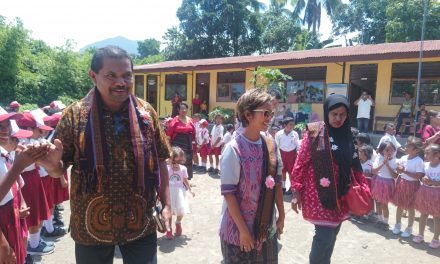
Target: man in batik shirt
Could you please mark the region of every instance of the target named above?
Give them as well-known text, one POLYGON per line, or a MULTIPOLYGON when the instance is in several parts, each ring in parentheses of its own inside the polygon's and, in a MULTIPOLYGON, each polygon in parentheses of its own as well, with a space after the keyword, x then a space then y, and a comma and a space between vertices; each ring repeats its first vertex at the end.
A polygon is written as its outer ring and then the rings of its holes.
POLYGON ((98 49, 92 58, 90 75, 95 85, 84 98, 65 109, 56 130, 55 149, 40 163, 46 167, 51 175, 61 175, 69 165, 73 165, 71 172, 71 235, 75 242, 76 263, 112 263, 114 254, 115 246, 119 245, 124 263, 157 263, 157 244, 156 225, 152 217, 152 212, 158 196, 163 206, 162 215, 165 221, 170 217, 170 204, 167 169, 165 161, 169 156, 169 146, 159 123, 155 110, 147 103, 132 95, 132 60, 124 50, 112 46, 98 49))

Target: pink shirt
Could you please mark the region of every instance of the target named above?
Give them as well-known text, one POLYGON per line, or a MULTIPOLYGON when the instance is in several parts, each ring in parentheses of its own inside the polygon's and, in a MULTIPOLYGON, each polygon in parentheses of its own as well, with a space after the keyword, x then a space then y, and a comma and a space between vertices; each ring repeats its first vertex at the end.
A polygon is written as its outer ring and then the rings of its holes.
MULTIPOLYGON (((430 125, 426 125, 423 129, 422 136, 422 142, 424 142, 429 138, 433 136, 434 134, 438 132, 438 130, 437 130, 430 125)), ((440 144, 440 139, 439 139, 434 143, 439 144, 440 144)))

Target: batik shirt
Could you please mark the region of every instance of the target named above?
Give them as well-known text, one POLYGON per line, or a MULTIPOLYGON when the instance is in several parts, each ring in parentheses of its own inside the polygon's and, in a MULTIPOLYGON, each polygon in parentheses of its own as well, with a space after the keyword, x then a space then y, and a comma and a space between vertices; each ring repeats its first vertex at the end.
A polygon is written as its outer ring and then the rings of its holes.
MULTIPOLYGON (((118 227, 121 223, 121 218, 132 213, 124 202, 128 203, 136 194, 133 188, 133 181, 135 177, 135 159, 131 137, 128 104, 119 111, 113 113, 107 108, 103 106, 102 121, 106 136, 104 140, 108 151, 108 159, 105 177, 103 181, 103 195, 106 199, 104 203, 100 205, 103 210, 113 211, 113 215, 106 226, 102 226, 102 232, 113 232, 112 239, 106 240, 98 237, 89 232, 90 220, 97 222, 101 219, 91 219, 86 217, 86 210, 96 197, 96 193, 85 193, 79 191, 79 182, 80 169, 79 165, 80 147, 78 140, 80 110, 83 102, 79 101, 66 108, 56 130, 56 137, 62 141, 63 147, 63 155, 62 159, 65 164, 74 165, 71 169, 71 227, 71 235, 75 242, 85 245, 110 244, 123 244, 135 239, 127 237, 118 227)), ((150 112, 151 123, 154 128, 159 161, 163 161, 169 157, 169 146, 164 133, 160 126, 155 110, 147 103, 138 99, 139 103, 145 106, 145 110, 150 112)), ((147 208, 154 208, 156 194, 154 186, 148 186, 143 197, 147 202, 147 208)), ((155 222, 150 220, 146 230, 143 226, 142 236, 155 233, 155 222)), ((145 216, 132 215, 133 219, 133 225, 128 227, 136 231, 136 217, 145 217, 152 219, 151 215, 152 211, 148 209, 149 213, 145 216)))

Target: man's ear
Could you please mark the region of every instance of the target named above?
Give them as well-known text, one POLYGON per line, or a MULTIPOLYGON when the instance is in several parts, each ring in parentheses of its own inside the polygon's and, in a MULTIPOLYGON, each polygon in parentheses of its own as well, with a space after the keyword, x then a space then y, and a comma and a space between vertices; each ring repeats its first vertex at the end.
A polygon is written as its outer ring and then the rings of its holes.
POLYGON ((94 71, 90 69, 88 73, 88 74, 92 80, 95 85, 96 85, 97 81, 96 83, 96 75, 97 75, 94 71))

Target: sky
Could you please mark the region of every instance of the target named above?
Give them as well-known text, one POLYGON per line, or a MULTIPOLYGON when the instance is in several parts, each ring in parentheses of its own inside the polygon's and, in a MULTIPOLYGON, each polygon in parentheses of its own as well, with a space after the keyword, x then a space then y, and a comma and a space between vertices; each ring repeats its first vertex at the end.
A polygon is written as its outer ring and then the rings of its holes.
MULTIPOLYGON (((41 39, 51 46, 61 46, 69 39, 76 43, 75 49, 78 50, 88 44, 117 36, 122 36, 134 40, 142 40, 150 38, 161 40, 167 29, 173 26, 178 26, 179 22, 176 16, 176 11, 180 7, 182 0, 81 0, 15 0, 1 2, 0 15, 7 17, 9 22, 18 16, 23 22, 25 28, 31 31, 31 36, 36 39, 41 39)), ((329 37, 331 30, 331 22, 325 13, 321 21, 321 32, 324 37, 329 37)), ((262 2, 268 4, 270 0, 262 0, 262 2)))

